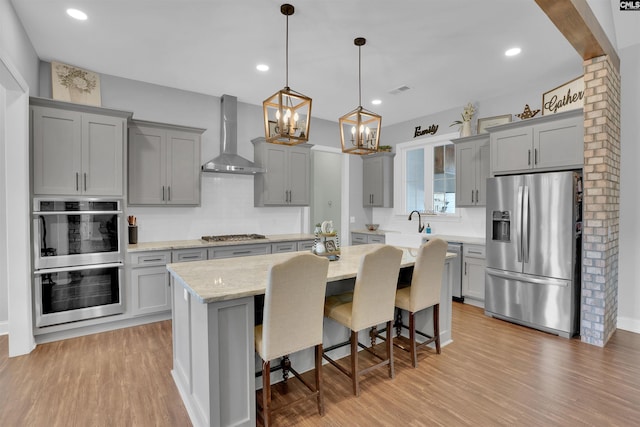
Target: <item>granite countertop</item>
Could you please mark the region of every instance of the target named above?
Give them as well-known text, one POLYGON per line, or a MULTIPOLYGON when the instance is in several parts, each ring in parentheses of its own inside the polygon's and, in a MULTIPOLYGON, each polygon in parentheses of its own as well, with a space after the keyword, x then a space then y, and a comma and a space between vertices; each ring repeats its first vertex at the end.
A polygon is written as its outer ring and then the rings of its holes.
POLYGON ((128 245, 127 252, 133 252, 160 250, 171 250, 176 249, 199 248, 226 246, 232 246, 254 244, 267 244, 288 241, 299 241, 314 240, 315 236, 311 234, 298 233, 300 234, 290 234, 266 235, 264 239, 258 239, 235 241, 216 241, 212 242, 199 239, 189 240, 162 241, 154 242, 144 242, 128 245))
POLYGON ((486 241, 485 237, 476 237, 455 235, 435 234, 425 234, 425 236, 430 237, 437 237, 447 241, 448 242, 459 242, 464 244, 468 244, 485 245, 486 241))
MULTIPOLYGON (((271 265, 284 261, 298 254, 295 253, 280 253, 244 257, 167 264, 167 269, 175 279, 180 283, 201 303, 208 303, 264 294, 266 290, 269 269, 271 265)), ((330 262, 327 281, 331 282, 356 277, 362 255, 376 249, 381 245, 361 245, 359 246, 349 246, 341 248, 340 260, 330 262)), ((413 266, 418 249, 401 248, 403 252, 401 267, 413 266)), ((447 253, 447 258, 454 258, 455 254, 447 253)))

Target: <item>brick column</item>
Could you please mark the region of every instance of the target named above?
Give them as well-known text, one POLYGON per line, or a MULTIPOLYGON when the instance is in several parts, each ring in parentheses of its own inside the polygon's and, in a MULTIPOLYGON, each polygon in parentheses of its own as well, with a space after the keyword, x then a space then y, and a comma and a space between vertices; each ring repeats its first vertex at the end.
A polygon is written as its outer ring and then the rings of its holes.
POLYGON ((620 151, 620 75, 612 65, 607 55, 584 61, 585 100, 584 105, 585 149, 584 153, 583 256, 581 310, 581 323, 580 332, 582 341, 599 346, 604 346, 616 329, 618 305, 618 262, 620 151))

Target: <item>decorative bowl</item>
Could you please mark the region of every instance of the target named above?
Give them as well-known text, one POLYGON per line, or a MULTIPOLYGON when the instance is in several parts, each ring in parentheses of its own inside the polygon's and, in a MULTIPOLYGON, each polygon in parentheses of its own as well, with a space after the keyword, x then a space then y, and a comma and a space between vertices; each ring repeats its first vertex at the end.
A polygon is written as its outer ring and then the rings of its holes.
POLYGON ((379 225, 380 224, 365 224, 365 225, 369 231, 376 231, 378 229, 379 225))

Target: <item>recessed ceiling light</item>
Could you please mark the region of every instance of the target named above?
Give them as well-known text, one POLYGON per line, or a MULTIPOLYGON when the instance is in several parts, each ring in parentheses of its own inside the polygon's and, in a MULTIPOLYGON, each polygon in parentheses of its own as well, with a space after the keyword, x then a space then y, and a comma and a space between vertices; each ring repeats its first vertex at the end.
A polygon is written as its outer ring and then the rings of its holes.
POLYGON ((513 47, 515 48, 511 48, 505 51, 505 55, 508 56, 515 56, 521 53, 521 48, 517 47, 513 47))
POLYGON ((79 20, 85 20, 88 18, 86 13, 83 12, 77 9, 76 9, 71 8, 66 10, 66 13, 73 18, 79 20))
POLYGON ((380 105, 382 102, 383 101, 379 99, 375 99, 370 102, 374 105, 380 105))
POLYGON ((269 66, 265 64, 258 64, 256 67, 257 70, 260 71, 264 72, 269 70, 269 66))

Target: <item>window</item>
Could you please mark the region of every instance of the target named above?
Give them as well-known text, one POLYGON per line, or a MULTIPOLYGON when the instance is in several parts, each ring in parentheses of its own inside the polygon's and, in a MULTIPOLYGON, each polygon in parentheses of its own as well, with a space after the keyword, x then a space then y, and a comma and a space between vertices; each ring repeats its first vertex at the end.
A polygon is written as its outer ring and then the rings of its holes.
POLYGON ((413 142, 398 144, 397 149, 400 165, 396 182, 396 191, 400 199, 397 205, 403 214, 413 210, 444 215, 455 213, 455 194, 456 188, 455 173, 455 148, 449 139, 458 135, 445 135, 438 137, 427 138, 419 142, 413 142))

